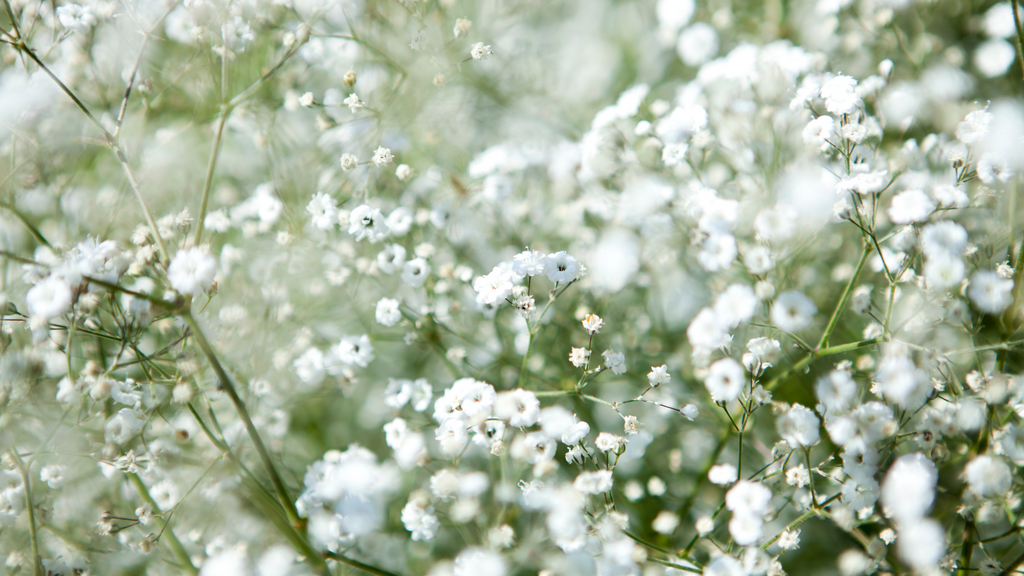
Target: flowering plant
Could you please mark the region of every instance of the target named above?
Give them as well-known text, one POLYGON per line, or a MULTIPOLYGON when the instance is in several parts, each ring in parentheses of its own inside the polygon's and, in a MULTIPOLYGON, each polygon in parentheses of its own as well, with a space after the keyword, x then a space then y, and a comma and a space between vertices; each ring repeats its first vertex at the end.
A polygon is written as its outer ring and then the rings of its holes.
POLYGON ((1018 188, 1024 163, 1024 31, 1018 1, 891 0, 490 2, 403 0, 82 1, 0 0, 0 154, 0 392, 0 549, 7 574, 397 575, 466 576, 554 575, 1012 574, 1024 567, 1024 352, 1024 222, 1018 188))

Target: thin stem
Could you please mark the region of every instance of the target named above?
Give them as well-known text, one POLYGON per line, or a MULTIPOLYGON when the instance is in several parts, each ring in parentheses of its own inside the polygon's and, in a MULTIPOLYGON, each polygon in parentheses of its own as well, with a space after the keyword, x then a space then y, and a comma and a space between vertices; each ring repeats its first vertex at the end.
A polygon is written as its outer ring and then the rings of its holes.
POLYGON ((15 449, 8 452, 16 465, 20 473, 25 490, 25 503, 27 511, 29 527, 31 552, 33 564, 34 576, 42 576, 45 574, 43 568, 38 546, 38 540, 34 508, 32 501, 31 480, 28 468, 15 449))
POLYGON ((166 538, 168 543, 180 565, 180 568, 189 574, 197 575, 198 571, 192 563, 186 551, 181 543, 174 534, 172 530, 166 530, 167 523, 161 515, 162 512, 159 506, 151 496, 146 486, 138 475, 127 471, 125 474, 144 502, 152 508, 154 521, 161 530, 162 538, 166 538))
POLYGON ((851 293, 854 285, 858 278, 872 250, 870 247, 865 247, 856 268, 848 282, 834 311, 825 330, 822 335, 817 346, 817 350, 828 346, 829 340, 836 326, 851 293))
POLYGON ((366 564, 359 561, 334 552, 330 551, 326 553, 326 557, 335 560, 362 571, 379 576, 398 576, 391 572, 366 564))
POLYGON ((225 105, 222 110, 219 120, 217 129, 215 139, 208 163, 197 224, 193 245, 198 247, 201 242, 204 229, 204 222, 207 211, 210 192, 214 172, 220 149, 224 127, 227 119, 232 109, 229 105, 225 105))
POLYGON ((295 505, 255 426, 252 421, 244 402, 239 396, 230 378, 220 362, 215 352, 193 317, 190 311, 186 311, 181 317, 189 327, 195 341, 210 363, 219 381, 219 385, 227 394, 233 403, 260 458, 269 475, 277 493, 280 502, 289 520, 293 526, 301 526, 302 522, 298 515, 295 505))
POLYGON ((1018 61, 1021 67, 1022 75, 1024 75, 1024 29, 1022 26, 1019 11, 1018 0, 1012 0, 1011 3, 1014 21, 1016 30, 1018 45, 1018 61))
POLYGON ((799 517, 785 527, 785 528, 772 538, 760 546, 761 550, 766 550, 780 538, 782 534, 798 526, 807 520, 819 513, 817 508, 812 507, 807 510, 799 517))

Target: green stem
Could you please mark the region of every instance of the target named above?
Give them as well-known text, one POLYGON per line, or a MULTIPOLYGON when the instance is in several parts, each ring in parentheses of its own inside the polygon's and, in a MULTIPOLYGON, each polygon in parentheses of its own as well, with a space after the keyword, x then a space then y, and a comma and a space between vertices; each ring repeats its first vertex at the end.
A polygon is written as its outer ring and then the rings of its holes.
POLYGON ((770 380, 765 389, 770 391, 776 388, 793 374, 807 367, 814 359, 825 356, 843 353, 875 344, 879 342, 879 339, 869 339, 841 345, 833 346, 812 352, 796 363, 784 372, 770 380))
POLYGON ((302 522, 299 517, 293 501, 266 448, 249 414, 244 402, 239 396, 228 374, 221 364, 215 352, 189 311, 187 311, 181 316, 190 329, 195 341, 210 363, 219 381, 219 385, 226 393, 232 401, 261 460, 269 475, 277 493, 280 502, 290 522, 295 526, 301 526, 302 522))
POLYGON ((366 564, 359 561, 334 552, 327 552, 326 557, 343 563, 349 566, 376 576, 398 576, 391 572, 366 564))
POLYGON ((183 571, 194 576, 198 575, 198 571, 192 563, 186 551, 171 529, 170 531, 166 529, 167 524, 161 515, 162 512, 159 506, 151 496, 147 488, 141 479, 137 474, 126 472, 125 474, 139 495, 146 504, 150 506, 154 514, 154 521, 161 530, 162 536, 160 537, 166 539, 183 571))
POLYGON ((233 108, 230 104, 225 104, 222 109, 213 146, 208 163, 204 184, 200 208, 197 220, 197 225, 193 245, 198 247, 201 242, 204 229, 204 221, 207 213, 209 197, 215 168, 219 154, 225 123, 233 108))
POLYGON ((44 572, 38 546, 38 541, 34 510, 32 502, 31 480, 28 468, 15 449, 9 452, 17 467, 21 476, 25 491, 25 502, 28 518, 30 537, 30 543, 34 574, 36 576, 44 576, 44 572))
POLYGON ((838 320, 852 292, 853 287, 859 276, 872 250, 868 245, 863 249, 861 257, 850 279, 846 286, 825 330, 822 335, 816 348, 820 349, 828 346, 829 340, 838 322, 838 320))
POLYGON ((1024 29, 1022 26, 1019 13, 1018 0, 1011 0, 1012 11, 1017 34, 1018 48, 1018 61, 1021 67, 1022 75, 1024 75, 1024 29))
POLYGON ((542 320, 552 305, 556 297, 552 297, 545 306, 533 327, 529 329, 529 335, 530 337, 527 350, 523 357, 518 384, 518 388, 523 388, 526 382, 527 376, 527 366, 532 350, 535 337, 539 330, 542 320))
POLYGON ((799 517, 785 527, 785 528, 772 538, 760 546, 761 550, 766 550, 780 538, 783 533, 792 529, 798 526, 812 517, 818 515, 818 509, 812 507, 807 510, 799 517))
POLYGON ((726 428, 724 432, 719 436, 718 442, 713 452, 708 458, 703 466, 694 486, 691 490, 678 512, 678 516, 682 519, 686 518, 695 502, 699 491, 703 484, 707 481, 707 477, 710 470, 717 462, 719 457, 726 446, 731 435, 731 428, 726 428))

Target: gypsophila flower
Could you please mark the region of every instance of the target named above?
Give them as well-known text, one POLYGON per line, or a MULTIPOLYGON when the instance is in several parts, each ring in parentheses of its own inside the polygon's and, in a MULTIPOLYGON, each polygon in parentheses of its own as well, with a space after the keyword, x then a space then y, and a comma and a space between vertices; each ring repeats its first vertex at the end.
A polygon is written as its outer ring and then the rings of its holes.
MULTIPOLYGON (((352 93, 342 101, 343 104, 349 107, 350 111, 354 114, 360 109, 364 108, 365 104, 361 101, 358 95, 354 93, 352 93)), ((343 162, 343 169, 344 167, 344 160, 343 162)), ((344 159, 344 155, 342 158, 344 159)))
POLYGON ((578 368, 586 366, 589 362, 590 350, 583 348, 573 347, 569 356, 569 360, 574 366, 578 368))
POLYGON ((349 171, 355 168, 358 164, 358 159, 355 155, 348 153, 344 153, 340 158, 340 165, 343 170, 349 171))
POLYGON ((372 159, 373 163, 379 168, 386 166, 393 161, 394 157, 390 149, 382 147, 378 147, 374 152, 372 159))
POLYGON ((610 370, 616 375, 620 375, 626 372, 625 357, 623 353, 610 350, 606 350, 602 353, 605 360, 605 367, 610 370))
POLYGON ((544 273, 552 282, 561 283, 566 283, 574 281, 578 278, 580 269, 578 261, 563 251, 549 254, 544 265, 544 273))
POLYGON ((799 464, 786 470, 785 475, 786 483, 791 486, 800 487, 807 486, 810 482, 810 476, 806 467, 802 464, 799 464))
POLYGON ((820 92, 821 97, 825 100, 825 106, 827 111, 837 115, 852 114, 862 102, 856 91, 857 81, 850 76, 838 75, 833 77, 822 85, 820 92))
POLYGON ((168 278, 172 287, 180 293, 195 296, 204 291, 209 291, 213 284, 217 271, 216 259, 205 250, 198 248, 191 248, 186 250, 181 250, 173 257, 167 271, 168 278))
POLYGON ((613 483, 612 474, 611 470, 600 470, 591 472, 584 472, 577 476, 572 485, 574 489, 583 494, 594 495, 604 493, 610 491, 613 483))
POLYGON ((459 18, 456 22, 454 26, 453 33, 456 38, 461 38, 465 37, 468 33, 472 25, 472 21, 467 19, 459 18))
POLYGON ((299 104, 304 107, 311 108, 315 106, 315 101, 314 96, 312 92, 305 92, 299 99, 299 104))
POLYGON ((391 327, 395 325, 401 320, 402 316, 400 309, 400 304, 398 300, 387 298, 385 297, 377 302, 375 310, 375 319, 380 324, 387 327, 391 327))
POLYGON ((401 276, 404 281, 411 286, 416 287, 422 286, 429 275, 431 271, 431 267, 424 258, 416 258, 406 262, 403 266, 403 270, 401 276))
POLYGON ((410 180, 413 175, 413 171, 411 167, 406 164, 401 164, 397 166, 395 174, 398 179, 404 182, 410 180))
POLYGON ((481 60, 486 58, 493 53, 491 49, 490 45, 484 45, 481 41, 471 45, 470 54, 473 60, 481 60))
POLYGON ((1014 287, 1014 280, 1001 278, 996 272, 988 270, 981 270, 972 275, 968 289, 968 295, 974 305, 984 312, 991 314, 999 314, 1011 304, 1013 300, 1012 292, 1014 287))
POLYGON ((590 335, 597 334, 604 323, 602 318, 594 314, 588 314, 582 322, 583 326, 590 335))
POLYGON ((605 432, 600 433, 595 441, 595 446, 603 452, 616 452, 628 442, 627 438, 617 435, 612 434, 605 432))
POLYGON ((649 381, 649 385, 653 388, 655 388, 670 381, 672 376, 668 372, 666 364, 658 367, 653 367, 647 376, 649 381))
POLYGON ((634 435, 639 434, 640 426, 641 426, 636 416, 631 415, 627 415, 623 417, 624 419, 624 429, 627 434, 634 435))
POLYGON ((353 235, 356 241, 360 241, 366 238, 371 242, 375 243, 387 237, 390 232, 379 209, 370 207, 364 204, 359 206, 352 211, 349 216, 349 234, 353 235))
POLYGON ((777 543, 782 550, 789 551, 799 548, 800 540, 800 530, 784 530, 779 536, 777 543))
POLYGON ((737 399, 742 391, 745 383, 744 371, 741 365, 732 358, 723 358, 710 365, 705 381, 705 386, 714 402, 730 402, 737 399))
POLYGON ((307 206, 307 211, 310 215, 311 219, 310 221, 313 226, 321 230, 331 230, 338 224, 338 212, 336 201, 330 196, 321 192, 317 192, 307 206))
POLYGON ((726 463, 713 466, 709 469, 708 476, 708 480, 712 483, 718 485, 727 485, 736 481, 738 477, 738 471, 736 467, 726 463))

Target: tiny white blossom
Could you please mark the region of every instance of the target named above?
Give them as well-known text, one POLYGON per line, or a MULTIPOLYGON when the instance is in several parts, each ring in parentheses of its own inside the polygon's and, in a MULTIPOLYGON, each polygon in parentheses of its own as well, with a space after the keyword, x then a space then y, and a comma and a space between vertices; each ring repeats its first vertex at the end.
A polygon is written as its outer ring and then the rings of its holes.
POLYGON ((456 22, 454 26, 453 33, 456 38, 461 38, 465 37, 468 33, 472 25, 472 21, 467 19, 459 18, 456 22))
POLYGON ((217 265, 216 260, 208 251, 198 248, 192 248, 185 250, 181 250, 175 255, 167 269, 168 278, 173 288, 180 293, 194 296, 211 288, 217 272, 217 265))
POLYGON ((384 297, 377 302, 375 310, 375 318, 378 323, 387 327, 391 327, 398 323, 402 317, 398 300, 384 297))
POLYGON ((603 324, 603 319, 595 314, 588 314, 582 322, 583 326, 591 336, 599 331, 603 324))
POLYGON ((321 230, 332 230, 338 222, 338 212, 336 201, 330 196, 321 192, 317 192, 307 206, 307 211, 311 217, 311 224, 315 227, 321 230))
POLYGON ((364 103, 362 102, 357 94, 352 93, 343 100, 343 104, 347 105, 350 109, 350 111, 354 114, 360 109, 365 107, 364 103))
POLYGON ((486 58, 494 52, 491 49, 490 45, 486 45, 481 42, 477 42, 471 46, 470 53, 473 60, 481 60, 486 58))
POLYGON ((385 167, 393 161, 394 157, 390 149, 382 147, 378 147, 373 154, 372 160, 377 167, 385 167))
POLYGON ((578 347, 573 347, 569 356, 570 362, 577 368, 585 366, 589 363, 590 350, 578 347))
POLYGON ((651 387, 655 388, 670 381, 672 376, 668 372, 666 364, 658 367, 653 367, 647 376, 651 387))

